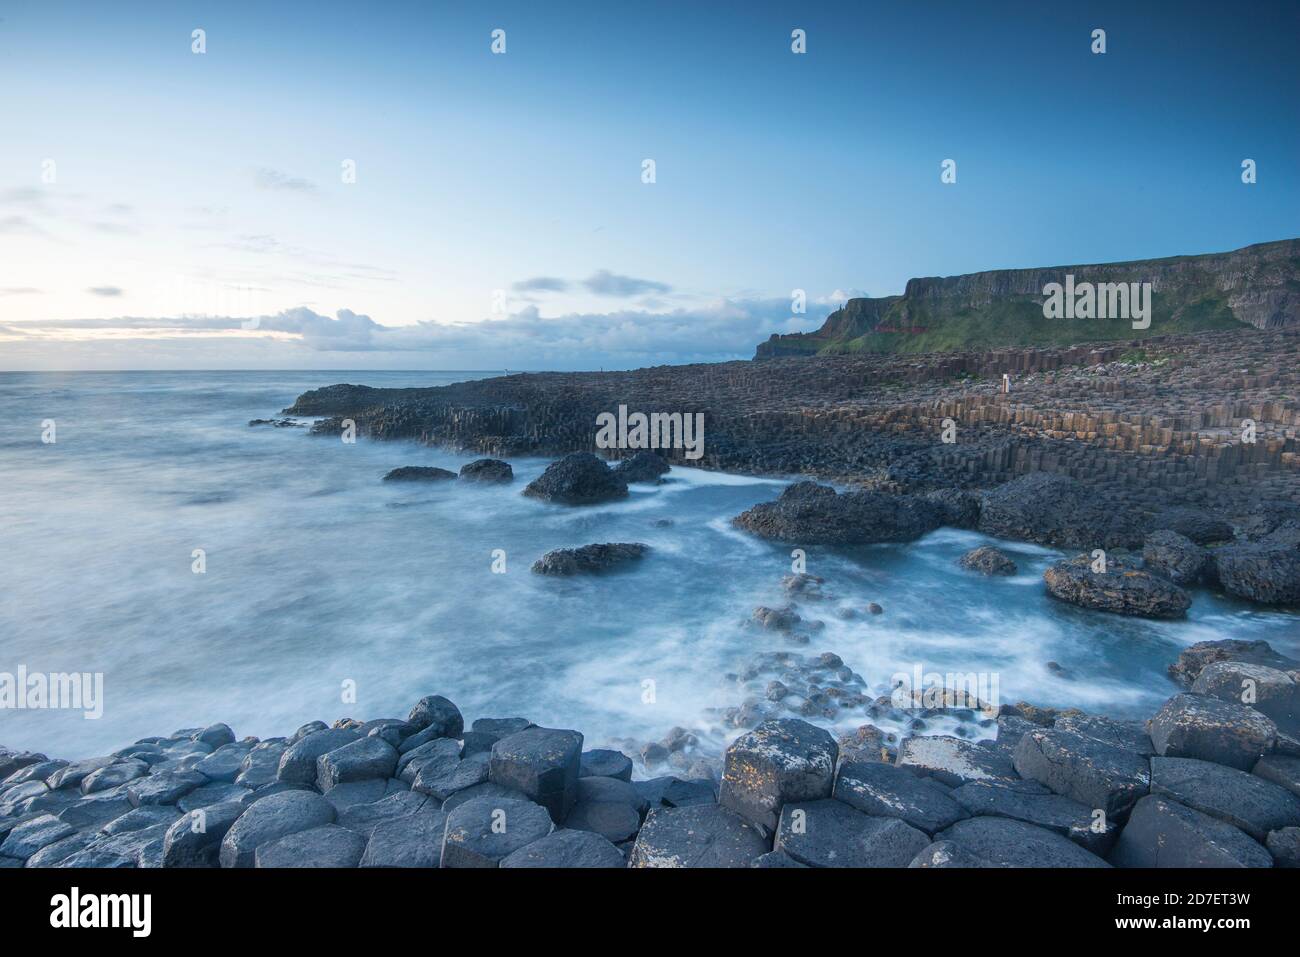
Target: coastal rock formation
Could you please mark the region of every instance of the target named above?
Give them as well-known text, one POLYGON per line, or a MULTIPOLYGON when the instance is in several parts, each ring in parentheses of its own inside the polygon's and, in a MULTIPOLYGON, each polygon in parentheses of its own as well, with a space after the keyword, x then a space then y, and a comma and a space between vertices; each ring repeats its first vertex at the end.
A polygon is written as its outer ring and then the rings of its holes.
POLYGON ((460 480, 498 484, 504 484, 513 481, 513 469, 509 463, 498 459, 484 458, 466 464, 460 469, 459 476, 460 480))
POLYGON ((1168 579, 1176 585, 1187 586, 1196 584, 1202 576, 1209 557, 1206 550, 1185 536, 1170 530, 1161 530, 1148 535, 1144 543, 1142 555, 1144 568, 1168 579))
POLYGON ((1117 559, 1107 558, 1105 572, 1094 571, 1092 557, 1085 555, 1055 563, 1043 574, 1049 595, 1059 599, 1083 607, 1122 614, 1154 618, 1183 618, 1192 601, 1188 593, 1165 579, 1154 576, 1117 559))
POLYGON ((658 483, 663 475, 670 471, 671 467, 663 457, 652 451, 641 451, 619 462, 614 470, 628 483, 658 483))
POLYGON ((456 478, 456 473, 437 467, 406 466, 392 469, 383 477, 384 481, 424 482, 450 480, 456 478))
POLYGON ((1235 544, 1213 550, 1214 572, 1218 582, 1228 594, 1266 604, 1300 604, 1300 545, 1265 543, 1256 544, 1235 544))
POLYGON ((1066 476, 1040 472, 1024 476, 987 491, 983 496, 978 527, 982 533, 995 537, 1028 541, 1059 548, 1126 547, 1140 542, 1141 536, 1129 517, 1111 513, 1093 497, 1082 483, 1066 476))
POLYGON ((639 543, 603 543, 583 546, 575 549, 558 549, 548 552, 532 564, 531 571, 538 574, 558 576, 604 573, 616 570, 630 563, 641 559, 649 550, 649 546, 639 543))
POLYGON ((574 452, 549 465, 542 475, 525 487, 523 495, 567 505, 595 504, 627 497, 627 484, 625 479, 590 452, 574 452))
POLYGON ((1195 643, 1182 651, 1168 670, 1172 679, 1185 688, 1190 688, 1205 668, 1212 663, 1223 661, 1256 664, 1289 672, 1300 670, 1300 660, 1289 658, 1275 651, 1266 640, 1245 641, 1236 639, 1222 639, 1195 643))
POLYGON ((988 576, 999 575, 1014 575, 1017 571, 1016 563, 1002 551, 992 546, 980 546, 964 554, 959 560, 959 566, 988 576))
POLYGON ((932 502, 916 497, 902 497, 867 491, 838 493, 831 487, 809 482, 799 482, 787 487, 775 501, 757 505, 733 519, 733 524, 760 537, 781 542, 808 545, 843 545, 911 541, 938 527, 942 520, 940 511, 932 502))

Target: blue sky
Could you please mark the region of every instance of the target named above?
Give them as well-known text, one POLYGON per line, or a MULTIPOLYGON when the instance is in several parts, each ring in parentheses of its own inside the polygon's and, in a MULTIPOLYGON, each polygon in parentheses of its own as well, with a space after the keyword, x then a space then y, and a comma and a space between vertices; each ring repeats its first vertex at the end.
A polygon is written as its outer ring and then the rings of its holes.
POLYGON ((1219 251, 1300 234, 1300 139, 1295 118, 1300 18, 1296 4, 961 3, 345 3, 43 3, 0 4, 0 368, 588 368, 748 356, 770 332, 814 328, 844 296, 897 294, 910 276, 1219 251), (791 316, 790 292, 807 290, 808 313, 791 316), (1240 183, 1242 159, 1257 160, 1258 184, 1240 183), (807 30, 807 54, 790 52, 792 29, 807 30), (957 160, 957 183, 940 183, 940 163, 957 160), (1107 53, 1090 52, 1092 29, 1106 29, 1107 53), (490 52, 492 30, 506 30, 506 54, 490 52), (206 30, 207 53, 191 52, 193 29, 206 30), (656 161, 656 183, 640 181, 645 158, 656 161), (356 183, 342 182, 343 161, 356 161, 356 183))

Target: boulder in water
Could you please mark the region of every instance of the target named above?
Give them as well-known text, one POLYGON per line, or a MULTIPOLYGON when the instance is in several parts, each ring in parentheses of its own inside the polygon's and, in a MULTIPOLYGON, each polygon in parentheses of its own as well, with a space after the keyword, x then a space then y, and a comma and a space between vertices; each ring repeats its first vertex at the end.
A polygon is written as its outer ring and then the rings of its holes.
POLYGON ((548 466, 544 473, 526 487, 523 495, 565 505, 587 505, 624 498, 628 495, 626 479, 589 451, 569 454, 548 466))
POLYGON ((557 549, 547 553, 532 564, 531 570, 538 574, 560 576, 609 572, 642 558, 649 549, 647 545, 639 543, 603 543, 589 545, 574 549, 557 549))
POLYGON ((1167 580, 1143 571, 1117 559, 1107 559, 1105 572, 1093 571, 1091 556, 1084 555, 1075 558, 1056 562, 1043 574, 1048 592, 1056 598, 1082 607, 1128 615, 1163 619, 1184 617, 1192 601, 1187 592, 1167 580))

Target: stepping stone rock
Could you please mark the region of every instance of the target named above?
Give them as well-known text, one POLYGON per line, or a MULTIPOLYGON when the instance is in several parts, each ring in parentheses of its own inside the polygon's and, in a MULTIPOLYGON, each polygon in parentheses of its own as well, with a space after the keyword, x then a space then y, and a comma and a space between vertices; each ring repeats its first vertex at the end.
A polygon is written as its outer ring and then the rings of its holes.
POLYGON ((475 785, 455 793, 442 804, 442 811, 449 813, 457 807, 466 802, 482 798, 497 800, 519 800, 526 801, 531 800, 523 792, 517 789, 493 783, 490 781, 475 785))
POLYGON ((358 732, 350 729, 333 728, 309 734, 285 749, 279 761, 277 780, 284 784, 315 785, 318 779, 318 759, 329 752, 359 740, 358 732))
POLYGON ((774 848, 811 867, 905 867, 931 840, 926 834, 897 818, 879 817, 862 813, 838 800, 824 799, 815 801, 785 804, 782 809, 774 848))
POLYGON ((316 783, 323 792, 346 783, 378 779, 385 781, 394 774, 398 759, 398 753, 394 747, 378 737, 364 737, 323 754, 317 760, 317 772, 316 783))
POLYGON ((719 797, 720 804, 771 831, 776 829, 781 807, 788 803, 830 797, 839 749, 834 738, 825 730, 798 719, 774 719, 765 721, 736 739, 727 750, 719 797))
POLYGON ((934 869, 951 868, 986 868, 995 866, 972 854, 953 841, 945 840, 933 843, 922 849, 908 865, 909 868, 930 868, 934 869))
POLYGON ((461 747, 454 738, 435 738, 400 755, 395 770, 399 779, 409 784, 413 783, 416 777, 427 764, 436 769, 452 770, 461 760, 461 747))
POLYGON ((605 838, 588 830, 558 830, 511 853, 501 860, 499 866, 503 868, 623 868, 627 866, 622 852, 605 838))
POLYGON ((1045 788, 1040 792, 1021 787, 992 785, 974 781, 955 790, 951 796, 973 815, 1003 817, 1028 823, 1062 835, 1093 853, 1104 857, 1112 847, 1119 832, 1119 826, 1107 817, 1095 815, 1095 809, 1065 796, 1052 793, 1045 788))
POLYGON ((835 780, 833 795, 835 799, 867 814, 901 819, 907 824, 931 834, 969 816, 967 809, 953 798, 950 790, 933 779, 919 776, 906 768, 875 762, 854 762, 841 765, 835 780))
POLYGON ((562 822, 576 801, 583 736, 577 731, 533 727, 505 737, 494 744, 491 753, 489 779, 492 783, 522 791, 529 799, 546 808, 556 823, 562 822))
POLYGON ((1104 812, 1107 821, 1122 816, 1150 789, 1149 759, 1137 753, 1116 748, 1075 732, 1055 729, 1041 729, 1026 733, 1017 745, 1014 755, 1014 768, 1025 778, 1039 782, 1054 792, 1104 812))
POLYGON ((534 726, 532 722, 523 718, 504 718, 496 719, 489 718, 475 720, 470 731, 464 733, 461 755, 467 757, 477 753, 490 753, 493 744, 502 738, 534 726))
POLYGON ((1235 827, 1160 795, 1152 794, 1141 799, 1134 808, 1120 836, 1110 860, 1117 867, 1233 868, 1238 867, 1272 867, 1272 857, 1262 846, 1235 827))
POLYGON ((369 829, 365 851, 360 861, 360 867, 438 868, 441 864, 442 848, 448 815, 434 807, 432 802, 427 802, 424 807, 412 813, 379 821, 369 829))
POLYGON ((206 806, 187 813, 170 825, 164 835, 163 848, 163 866, 171 868, 217 867, 221 844, 227 833, 246 808, 238 802, 226 802, 206 806))
POLYGON ((771 850, 771 841, 756 825, 718 805, 700 805, 688 807, 652 809, 638 834, 627 866, 641 868, 729 868, 748 867, 755 858, 771 850))
POLYGON ((642 558, 650 547, 640 543, 601 543, 588 545, 573 549, 558 549, 548 552, 532 564, 531 571, 537 574, 556 576, 566 576, 580 574, 597 574, 615 571, 642 558))
POLYGON ((1239 543, 1215 549, 1211 552, 1215 576, 1220 586, 1230 595, 1265 604, 1300 604, 1300 550, 1291 544, 1261 543, 1239 543))
POLYGON ((193 765, 192 770, 201 774, 210 781, 228 783, 232 783, 242 770, 243 762, 250 749, 236 745, 227 745, 206 756, 193 765))
POLYGON ((1218 698, 1228 702, 1253 708, 1272 720, 1280 730, 1293 734, 1300 732, 1300 684, 1287 672, 1266 666, 1241 662, 1222 661, 1208 664, 1192 684, 1192 693, 1218 698))
POLYGON ((630 782, 633 768, 633 760, 621 752, 605 749, 595 749, 582 752, 580 760, 580 777, 608 777, 630 782))
POLYGON ((1300 825, 1300 798, 1284 788, 1251 774, 1222 765, 1193 759, 1156 757, 1151 760, 1152 773, 1151 788, 1153 794, 1163 795, 1239 828, 1261 843, 1270 831, 1284 827, 1300 825))
POLYGON ((253 867, 255 863, 255 852, 258 847, 283 836, 334 822, 336 815, 333 805, 320 795, 306 791, 286 791, 262 798, 249 805, 226 834, 221 844, 219 860, 222 867, 253 867))
POLYGON ((1003 818, 979 816, 960 821, 935 837, 940 841, 951 841, 973 857, 984 860, 987 866, 1004 867, 1068 868, 1104 868, 1110 866, 1104 860, 1057 833, 1019 821, 1003 818))
POLYGON ((440 695, 432 695, 421 698, 412 708, 407 719, 419 732, 431 735, 427 740, 437 737, 459 738, 464 729, 463 715, 451 701, 440 695))
POLYGON ((489 483, 510 483, 513 479, 513 469, 509 463, 498 459, 484 458, 466 464, 460 469, 459 478, 464 481, 469 481, 489 483))
POLYGON ((517 850, 550 834, 554 826, 547 809, 529 801, 494 800, 490 798, 479 798, 460 805, 448 814, 442 851, 441 866, 445 868, 484 868, 497 867, 502 859, 517 850))
POLYGON ((188 793, 209 781, 203 774, 193 771, 157 771, 149 775, 132 781, 126 788, 127 795, 132 804, 138 807, 146 805, 171 805, 188 793))
POLYGON ((1183 693, 1170 698, 1150 722, 1150 735, 1157 755, 1210 761, 1248 771, 1261 756, 1271 750, 1277 733, 1274 722, 1253 708, 1204 695, 1183 693))
POLYGON ((289 834, 259 846, 255 853, 255 867, 262 868, 349 868, 357 866, 367 846, 365 837, 333 824, 327 824, 307 830, 289 834))
POLYGON ((69 762, 60 760, 50 760, 29 765, 14 772, 0 783, 0 790, 26 781, 35 780, 47 783, 46 779, 67 766, 69 762))
POLYGON ((910 768, 919 774, 931 776, 944 785, 954 788, 971 781, 1014 782, 1019 779, 1010 757, 1001 749, 951 736, 915 736, 904 739, 899 746, 897 766, 910 768))

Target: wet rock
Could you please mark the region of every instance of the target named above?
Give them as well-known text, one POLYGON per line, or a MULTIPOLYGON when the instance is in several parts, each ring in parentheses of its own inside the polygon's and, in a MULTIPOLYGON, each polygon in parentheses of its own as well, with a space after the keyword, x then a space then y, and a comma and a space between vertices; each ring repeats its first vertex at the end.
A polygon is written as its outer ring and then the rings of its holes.
POLYGON ((280 758, 276 780, 286 784, 315 785, 318 777, 318 759, 324 754, 359 740, 359 732, 348 729, 333 728, 309 734, 285 750, 280 758))
POLYGON ((1083 555, 1075 558, 1056 562, 1043 573, 1048 592, 1053 597, 1081 607, 1127 615, 1163 619, 1184 617, 1191 602, 1191 596, 1173 583, 1114 558, 1107 558, 1105 572, 1092 571, 1092 557, 1083 555))
POLYGON ((515 801, 480 798, 462 804, 448 814, 442 853, 441 866, 445 868, 473 868, 496 867, 503 858, 525 846, 550 834, 554 827, 552 820, 546 809, 528 801, 515 801))
POLYGON ((528 796, 518 789, 493 783, 490 781, 478 784, 452 794, 443 804, 441 809, 448 814, 457 807, 471 800, 486 798, 499 801, 504 800, 529 800, 528 796))
POLYGON ((464 759, 423 763, 411 784, 412 790, 429 795, 439 801, 445 801, 454 794, 465 789, 488 781, 490 757, 488 753, 481 752, 464 759))
MULTIPOLYGON (((46 868, 58 866, 61 862, 87 848, 97 839, 93 832, 78 832, 47 845, 27 859, 26 866, 30 868, 46 868)), ((0 861, 17 859, 0 857, 0 861)))
POLYGON ((748 867, 755 858, 771 850, 771 842, 758 827, 719 805, 698 805, 694 806, 652 809, 638 834, 627 866, 642 868, 725 868, 748 867))
POLYGON ((937 841, 951 841, 968 854, 985 862, 988 866, 1052 868, 1103 868, 1109 866, 1104 860, 1057 833, 1020 821, 999 817, 977 816, 960 821, 936 836, 937 841))
POLYGON ((548 552, 532 564, 531 571, 537 574, 557 576, 565 576, 579 574, 598 574, 612 572, 640 560, 649 550, 649 546, 638 543, 600 543, 573 549, 558 549, 548 552))
POLYGON ((1300 825, 1300 797, 1273 783, 1243 771, 1205 761, 1183 758, 1154 757, 1151 761, 1152 772, 1151 789, 1153 794, 1162 795, 1237 827, 1259 841, 1264 841, 1269 831, 1284 827, 1300 825))
POLYGON ((867 610, 869 614, 876 615, 882 614, 883 610, 882 606, 875 602, 870 602, 867 606, 867 610))
POLYGON ((727 750, 719 797, 720 804, 770 830, 775 829, 781 806, 793 801, 807 801, 830 796, 839 748, 828 732, 798 719, 775 719, 764 722, 735 740, 727 750))
POLYGON ((1001 749, 951 736, 912 736, 904 739, 899 746, 897 766, 910 768, 920 774, 932 776, 941 783, 950 787, 957 787, 970 781, 1015 782, 1019 779, 1009 756, 1001 749))
POLYGON ((345 783, 375 779, 386 780, 394 774, 398 758, 397 750, 381 739, 374 737, 364 737, 322 754, 317 759, 317 785, 324 792, 345 783))
POLYGON ((1286 868, 1300 868, 1300 828, 1294 827, 1289 827, 1270 832, 1266 839, 1266 848, 1274 860, 1275 866, 1286 868))
POLYGON ((233 730, 227 725, 223 723, 216 723, 201 730, 194 736, 194 740, 207 745, 215 750, 236 741, 233 730))
POLYGON ((922 849, 909 864, 908 868, 985 868, 994 866, 964 849, 954 841, 946 840, 933 843, 922 849))
POLYGON ((947 488, 922 493, 921 498, 932 504, 939 510, 941 525, 968 530, 973 530, 978 527, 981 509, 981 497, 978 492, 953 488, 947 488))
POLYGON ((1253 767, 1252 773, 1272 783, 1282 786, 1295 795, 1300 796, 1300 757, 1273 754, 1263 756, 1253 767))
POLYGON ((1107 817, 1097 815, 1094 808, 1064 796, 1053 793, 1036 782, 1023 782, 1024 786, 1003 786, 974 782, 952 791, 952 797, 972 815, 1003 817, 1028 823, 1062 835, 1095 854, 1104 857, 1113 845, 1119 830, 1118 825, 1107 817))
POLYGON ((629 458, 621 460, 613 470, 628 483, 657 483, 661 481, 661 476, 670 471, 671 466, 663 457, 652 451, 640 451, 629 458))
MULTIPOLYGON (((389 821, 407 817, 425 809, 438 810, 438 802, 421 793, 410 791, 398 791, 371 803, 354 805, 337 812, 337 824, 368 837, 376 826, 389 821)), ((439 835, 438 846, 442 842, 439 835)))
POLYGON ((149 765, 140 760, 128 759, 99 769, 90 773, 83 778, 80 787, 82 793, 88 795, 118 787, 145 775, 149 772, 149 765))
POLYGON ((137 807, 148 805, 171 805, 176 803, 180 798, 204 784, 208 783, 208 779, 202 774, 194 771, 156 771, 150 775, 131 781, 126 788, 126 794, 133 805, 137 807))
POLYGON ((135 808, 109 822, 100 829, 103 834, 117 834, 151 827, 159 823, 170 824, 180 816, 181 812, 172 807, 159 805, 148 805, 140 808, 135 808))
POLYGON ((441 866, 442 845, 446 830, 447 814, 429 804, 412 813, 377 821, 368 829, 366 849, 360 861, 360 867, 389 867, 434 868, 441 866))
POLYGON ((1260 756, 1270 751, 1276 736, 1276 726, 1269 718, 1247 706, 1203 695, 1182 693, 1170 698, 1150 722, 1149 729, 1155 753, 1161 756, 1202 759, 1248 771, 1260 756))
POLYGON ((505 737, 494 744, 491 753, 489 780, 498 785, 517 789, 548 810, 556 822, 562 822, 576 800, 583 736, 577 731, 533 727, 505 737))
POLYGON ((887 743, 885 733, 875 726, 868 724, 857 727, 855 731, 844 734, 838 740, 839 755, 838 759, 841 766, 849 762, 875 761, 888 764, 893 763, 895 751, 887 743))
POLYGON ((931 841, 927 835, 897 818, 870 816, 832 798, 813 801, 787 804, 782 808, 774 848, 811 867, 904 867, 931 841))
POLYGON ((128 799, 124 795, 107 798, 82 800, 59 811, 57 815, 59 819, 78 829, 89 829, 98 830, 113 820, 127 813, 133 809, 128 799))
POLYGON ((513 470, 510 464, 502 460, 487 458, 483 458, 468 463, 460 468, 459 479, 466 481, 503 484, 513 481, 513 470))
POLYGON ((1148 734, 1140 722, 1122 721, 1103 716, 1079 714, 1065 714, 1056 719, 1053 726, 1057 729, 1082 735, 1118 749, 1148 757, 1156 752, 1148 734))
POLYGON ((1196 584, 1201 579, 1209 559, 1207 551, 1189 539, 1173 531, 1162 530, 1153 533, 1146 538, 1142 552, 1144 568, 1168 579, 1176 585, 1189 586, 1196 584))
POLYGON ((1057 548, 1134 547, 1141 542, 1141 533, 1126 515, 1109 510, 1092 496, 1089 489, 1081 483, 1065 476, 1043 472, 1033 472, 985 492, 982 499, 978 530, 992 537, 1032 542, 1057 548))
POLYGON ((282 743, 265 743, 252 747, 241 763, 241 768, 233 783, 254 789, 266 786, 277 780, 279 765, 287 746, 282 743))
POLYGON ((0 781, 4 780, 17 771, 25 767, 48 761, 47 755, 31 752, 20 752, 0 747, 0 781))
POLYGON ((170 825, 164 835, 162 863, 164 867, 176 868, 214 867, 218 865, 218 856, 223 838, 246 808, 237 802, 225 802, 204 807, 185 814, 170 825))
POLYGON ((383 476, 383 481, 390 482, 427 482, 451 480, 457 477, 456 473, 442 468, 414 466, 406 466, 393 469, 383 476))
POLYGON ((1225 546, 1212 551, 1214 573, 1220 586, 1230 595, 1265 604, 1300 604, 1300 548, 1287 544, 1253 544, 1244 543, 1225 546))
POLYGON ((48 760, 29 765, 14 772, 8 777, 0 781, 0 790, 27 781, 34 780, 49 783, 45 780, 69 765, 67 761, 59 760, 48 760))
POLYGON ((307 791, 285 791, 257 800, 248 806, 227 833, 221 843, 219 860, 222 867, 254 867, 255 851, 259 846, 284 836, 334 822, 336 815, 334 807, 323 796, 307 791))
POLYGON ((753 868, 767 869, 772 868, 807 868, 807 865, 795 860, 782 851, 774 851, 761 855, 754 859, 749 866, 753 868))
POLYGON ((244 760, 250 749, 234 744, 220 747, 211 754, 204 757, 194 764, 192 770, 201 774, 209 781, 229 783, 233 782, 242 769, 244 760))
POLYGON ((78 788, 85 777, 97 770, 115 763, 116 759, 110 756, 102 756, 70 763, 52 774, 46 779, 47 785, 53 790, 68 788, 78 788))
POLYGON ((1198 642, 1183 650, 1174 664, 1169 667, 1169 674, 1181 686, 1190 688, 1203 669, 1214 661, 1235 661, 1261 665, 1285 671, 1300 669, 1300 660, 1291 659, 1274 651, 1267 641, 1260 640, 1248 641, 1233 639, 1198 642))
POLYGON ((1235 827, 1160 795, 1153 794, 1142 798, 1135 806, 1110 858, 1114 866, 1147 868, 1162 867, 1203 868, 1271 867, 1272 857, 1254 840, 1235 827))
POLYGON ((1266 666, 1241 662, 1222 661, 1208 664, 1192 684, 1192 693, 1206 695, 1236 704, 1242 704, 1255 709, 1273 721, 1280 730, 1293 734, 1300 733, 1300 684, 1287 672, 1266 666))
POLYGON ((612 843, 619 843, 635 837, 649 804, 648 800, 629 783, 610 778, 579 778, 578 787, 578 798, 565 820, 565 827, 600 834, 612 843))
POLYGON ((388 780, 379 777, 339 784, 323 793, 327 800, 335 807, 336 813, 340 815, 353 806, 373 803, 388 794, 388 780))
MULTIPOLYGON (((418 729, 420 734, 426 735, 425 740, 429 740, 429 736, 459 738, 464 729, 463 715, 451 701, 440 695, 432 695, 421 698, 413 707, 408 717, 409 723, 418 729)), ((404 745, 415 739, 419 735, 413 735, 404 745)))
POLYGON ((828 486, 805 481, 788 486, 775 501, 757 505, 732 520, 734 525, 764 539, 802 545, 839 545, 912 541, 939 527, 944 514, 934 503, 918 496, 895 495, 874 491, 837 492, 828 486))
POLYGON ((413 784, 419 773, 427 766, 431 769, 431 776, 443 773, 452 773, 461 760, 461 747, 454 738, 435 738, 430 741, 400 755, 396 767, 397 777, 409 785, 413 784))
POLYGON ((590 452, 575 452, 565 456, 547 467, 543 474, 524 488, 524 495, 556 503, 570 505, 586 505, 624 498, 628 495, 626 479, 590 452))
POLYGON ((997 548, 990 546, 980 546, 964 554, 959 560, 958 564, 962 567, 988 576, 999 575, 1015 575, 1018 569, 1014 560, 997 548))
POLYGON ((11 829, 0 844, 0 855, 25 859, 30 857, 46 846, 61 840, 75 833, 75 829, 51 814, 44 814, 19 824, 11 829))
POLYGON ((791 604, 779 609, 775 609, 764 606, 757 606, 752 613, 752 621, 765 630, 781 632, 788 632, 801 624, 802 620, 791 604))
POLYGON ((965 807, 953 799, 950 789, 930 778, 919 776, 909 769, 878 762, 842 763, 836 776, 833 793, 834 798, 860 811, 872 815, 896 818, 930 834, 943 829, 969 815, 965 807))
POLYGON ((1150 789, 1150 768, 1148 759, 1140 754, 1120 749, 1075 732, 1055 729, 1041 729, 1026 733, 1019 742, 1014 753, 1014 767, 1022 777, 1041 783, 1054 792, 1104 812, 1107 820, 1122 816, 1150 789))
POLYGON ((366 847, 366 838, 333 824, 328 824, 286 835, 259 846, 255 853, 255 866, 259 868, 351 868, 357 866, 366 847))
POLYGON ((803 573, 786 574, 782 579, 782 587, 786 594, 798 599, 811 600, 820 600, 825 598, 822 588, 824 582, 824 578, 803 573))
POLYGON ((580 777, 608 777, 630 782, 633 768, 633 761, 620 751, 604 749, 593 749, 582 753, 580 759, 580 777))

